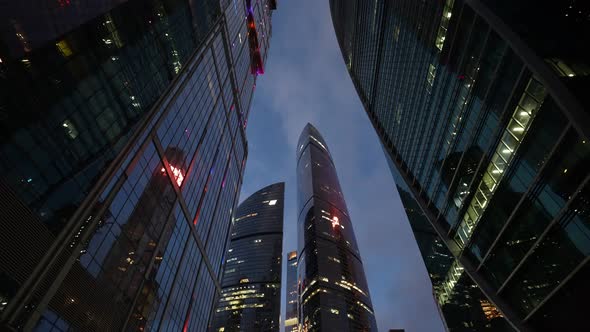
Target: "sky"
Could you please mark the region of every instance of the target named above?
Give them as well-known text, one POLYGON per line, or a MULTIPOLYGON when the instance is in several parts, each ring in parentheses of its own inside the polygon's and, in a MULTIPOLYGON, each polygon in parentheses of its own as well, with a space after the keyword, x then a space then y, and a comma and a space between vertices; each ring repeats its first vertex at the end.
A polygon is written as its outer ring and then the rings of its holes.
MULTIPOLYGON (((348 74, 336 40, 327 0, 278 1, 278 9, 273 13, 270 51, 265 66, 265 75, 259 76, 248 121, 247 135, 249 150, 240 201, 267 185, 282 181, 286 182, 283 253, 297 249, 296 154, 297 140, 304 126, 310 121, 321 133, 331 152, 351 218, 364 266, 379 330, 384 331, 394 328, 403 328, 408 332, 431 332, 444 331, 433 297, 431 284, 402 206, 378 138, 362 106, 348 74)), ((284 288, 281 312, 284 321, 284 288)), ((283 267, 283 282, 287 278, 283 267)))

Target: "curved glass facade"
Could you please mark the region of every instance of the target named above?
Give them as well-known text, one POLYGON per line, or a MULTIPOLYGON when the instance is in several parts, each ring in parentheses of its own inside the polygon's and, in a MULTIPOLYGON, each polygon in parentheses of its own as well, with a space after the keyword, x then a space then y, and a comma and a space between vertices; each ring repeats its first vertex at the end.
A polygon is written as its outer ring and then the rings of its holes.
POLYGON ((300 255, 298 262, 299 300, 299 327, 303 331, 376 331, 376 324, 366 280, 354 233, 332 159, 325 141, 316 129, 309 123, 304 129, 299 139, 297 150, 298 204, 299 208, 298 229, 298 243, 300 255))
MULTIPOLYGON (((590 50, 585 46, 590 35, 589 6, 578 1, 560 3, 528 0, 518 2, 477 0, 405 1, 382 1, 330 0, 330 6, 337 38, 352 80, 388 156, 403 182, 437 235, 436 243, 444 243, 455 260, 443 268, 441 286, 436 295, 443 307, 460 289, 461 281, 468 275, 515 329, 572 330, 587 324, 584 311, 578 308, 590 294, 590 287, 580 281, 588 277, 590 239, 588 182, 590 178, 590 117, 587 97, 583 92, 590 88, 590 50)), ((439 278, 442 269, 428 269, 439 278)), ((432 255, 422 250, 425 261, 432 255)))
POLYGON ((198 1, 181 0, 59 1, 43 4, 4 3, 0 27, 0 203, 0 329, 44 331, 54 330, 97 331, 149 330, 202 331, 207 328, 219 290, 220 272, 247 153, 245 134, 246 119, 257 76, 249 70, 254 60, 245 34, 257 33, 257 67, 266 59, 270 29, 271 12, 267 1, 198 1), (254 28, 247 26, 246 12, 256 19, 254 28))
POLYGON ((253 194, 240 204, 236 211, 233 221, 230 244, 226 256, 222 282, 222 291, 215 312, 210 332, 226 331, 279 331, 280 324, 282 248, 284 201, 284 183, 280 182, 266 187, 253 194))

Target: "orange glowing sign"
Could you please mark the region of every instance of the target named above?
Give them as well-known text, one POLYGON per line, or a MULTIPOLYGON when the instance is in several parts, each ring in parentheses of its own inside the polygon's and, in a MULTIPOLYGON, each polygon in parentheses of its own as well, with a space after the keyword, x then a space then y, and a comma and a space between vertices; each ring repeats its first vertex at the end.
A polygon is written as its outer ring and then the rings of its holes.
MULTIPOLYGON (((171 165, 170 167, 175 180, 176 180, 176 182, 179 187, 181 186, 184 179, 184 175, 183 175, 181 170, 171 165)), ((162 167, 161 172, 164 173, 166 172, 165 168, 163 168, 162 167)))

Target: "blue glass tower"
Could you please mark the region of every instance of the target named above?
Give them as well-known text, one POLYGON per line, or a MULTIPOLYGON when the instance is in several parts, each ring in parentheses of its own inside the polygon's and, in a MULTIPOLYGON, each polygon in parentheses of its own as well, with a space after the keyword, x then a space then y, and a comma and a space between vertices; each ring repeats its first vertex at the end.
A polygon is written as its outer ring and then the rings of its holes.
POLYGON ((377 330, 369 292, 359 251, 357 245, 352 225, 336 173, 335 167, 326 143, 315 127, 308 123, 303 130, 298 141, 297 155, 298 206, 299 210, 298 223, 298 245, 300 254, 298 259, 299 305, 299 325, 301 331, 373 331, 377 330))
POLYGON ((235 216, 221 284, 222 288, 221 296, 217 304, 211 329, 212 332, 225 331, 279 331, 280 324, 281 292, 281 281, 284 198, 284 183, 275 183, 259 190, 243 201, 236 210, 235 216))
POLYGON ((576 330, 588 325, 584 306, 589 296, 590 256, 590 116, 588 112, 590 81, 590 50, 587 46, 590 37, 590 7, 584 2, 483 0, 385 1, 330 0, 330 7, 335 30, 346 65, 360 98, 387 154, 409 217, 449 329, 502 330, 513 328, 519 330, 576 330))
POLYGON ((7 329, 100 331, 143 330, 203 331, 207 328, 215 300, 220 293, 220 270, 247 155, 245 127, 256 79, 263 71, 271 33, 271 1, 165 0, 92 1, 58 0, 45 3, 14 2, 2 5, 0 56, 0 326, 7 329))

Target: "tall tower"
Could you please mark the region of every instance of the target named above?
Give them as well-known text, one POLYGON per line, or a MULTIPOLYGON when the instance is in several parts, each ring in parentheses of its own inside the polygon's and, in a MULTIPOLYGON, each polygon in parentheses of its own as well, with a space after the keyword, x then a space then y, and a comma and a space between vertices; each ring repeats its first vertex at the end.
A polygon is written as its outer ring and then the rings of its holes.
POLYGON ((284 182, 270 185, 256 192, 243 201, 236 210, 229 247, 226 256, 222 282, 222 292, 216 307, 214 317, 210 331, 214 332, 223 331, 227 332, 238 331, 279 331, 280 324, 281 290, 281 268, 283 228, 284 194, 284 182))
POLYGON ((376 331, 376 324, 366 280, 352 225, 336 173, 335 167, 326 143, 315 127, 308 123, 300 136, 297 149, 298 210, 298 242, 299 252, 298 269, 299 291, 299 324, 302 331, 376 331))
POLYGON ((297 270, 297 264, 298 258, 297 251, 292 251, 287 254, 287 269, 286 294, 285 327, 285 332, 298 332, 298 293, 297 270))
POLYGON ((506 325, 502 316, 517 330, 576 330, 587 325, 587 314, 583 306, 590 294, 590 235, 590 116, 587 92, 590 88, 590 48, 586 47, 590 41, 590 7, 582 1, 561 2, 524 0, 519 2, 478 0, 396 1, 329 0, 335 31, 346 65, 359 96, 389 158, 405 206, 421 250, 449 329, 480 326, 480 330, 506 325))
POLYGON ((271 7, 275 1, 177 0, 78 1, 58 0, 43 6, 3 3, 0 27, 0 301, 0 329, 101 331, 144 330, 205 331, 220 290, 220 270, 247 155, 245 132, 249 107, 257 78, 263 73, 271 32, 271 7))

